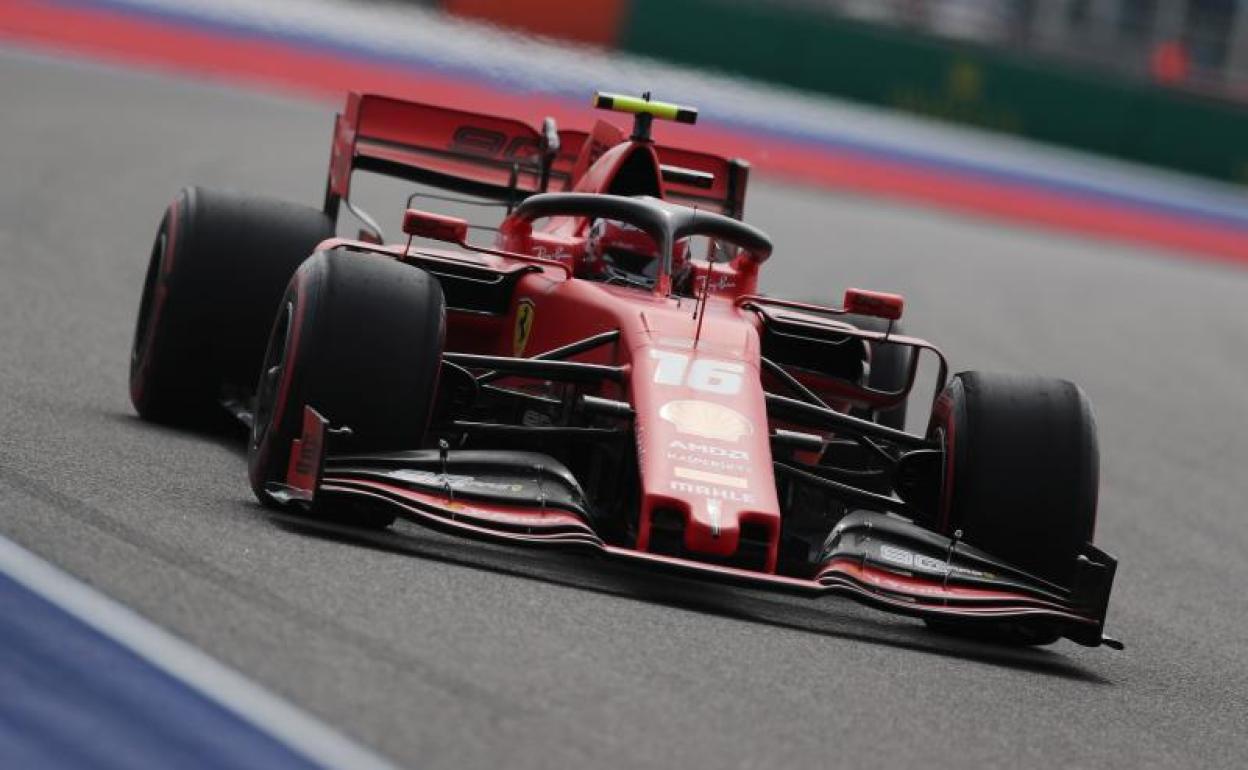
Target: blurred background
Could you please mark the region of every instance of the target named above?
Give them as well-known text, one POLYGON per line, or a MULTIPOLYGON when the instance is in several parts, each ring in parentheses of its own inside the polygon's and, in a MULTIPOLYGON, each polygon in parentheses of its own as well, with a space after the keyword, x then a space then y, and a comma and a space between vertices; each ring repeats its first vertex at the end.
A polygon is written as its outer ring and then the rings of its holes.
POLYGON ((452 14, 556 37, 776 82, 846 98, 1239 183, 1248 183, 1248 1, 1242 0, 537 0, 521 3, 492 0, 426 0, 452 14))

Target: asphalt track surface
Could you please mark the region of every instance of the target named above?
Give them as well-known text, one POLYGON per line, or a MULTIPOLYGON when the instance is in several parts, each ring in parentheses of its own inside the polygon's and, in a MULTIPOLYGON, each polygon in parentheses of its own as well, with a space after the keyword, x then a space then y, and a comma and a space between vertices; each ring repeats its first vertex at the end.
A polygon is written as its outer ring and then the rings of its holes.
POLYGON ((932 635, 920 625, 840 601, 814 602, 649 575, 596 561, 459 541, 403 525, 369 543, 309 530, 261 510, 246 487, 242 447, 225 436, 190 435, 141 423, 125 395, 128 346, 147 253, 162 207, 186 183, 244 188, 316 204, 323 186, 331 113, 321 105, 0 51, 0 524, 0 531, 373 748, 411 767, 1178 767, 1242 767, 1248 757, 1248 365, 1248 272, 1211 266, 1172 255, 1000 226, 816 191, 755 184, 748 218, 773 233, 779 247, 764 280, 769 291, 808 298, 836 297, 845 284, 895 289, 909 295, 909 329, 939 342, 961 368, 1036 371, 1082 382, 1096 405, 1102 440, 1102 499, 1098 541, 1122 560, 1108 627, 1129 645, 1123 654, 1062 642, 1045 650, 1003 650, 932 635))

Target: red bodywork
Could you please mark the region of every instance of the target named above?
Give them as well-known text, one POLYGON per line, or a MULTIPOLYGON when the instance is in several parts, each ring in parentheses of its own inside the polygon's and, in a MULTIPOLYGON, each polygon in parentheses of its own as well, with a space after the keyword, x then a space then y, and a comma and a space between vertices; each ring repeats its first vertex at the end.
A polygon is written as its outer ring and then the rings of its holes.
MULTIPOLYGON (((502 356, 532 356, 605 331, 620 330, 619 343, 582 360, 620 365, 628 372, 624 381, 602 394, 630 402, 634 408, 641 491, 636 549, 648 550, 653 511, 663 509, 685 518, 685 548, 692 553, 727 558, 736 553, 743 523, 769 541, 766 571, 774 572, 780 527, 760 366, 759 314, 743 308, 736 300, 756 293, 760 257, 713 265, 695 259, 693 285, 707 284, 703 313, 695 298, 579 280, 570 274, 585 255, 586 217, 552 217, 537 228, 513 216, 502 220, 494 252, 422 249, 417 252, 430 259, 471 260, 501 271, 549 260, 568 266, 568 271, 546 264, 518 280, 508 314, 494 318, 448 309, 447 350, 502 356)), ((369 96, 353 95, 336 126, 329 185, 331 194, 346 197, 352 167, 387 169, 387 164, 419 166, 487 185, 507 185, 513 175, 509 160, 535 161, 540 155, 541 133, 520 122, 369 96)), ((745 166, 707 154, 627 140, 618 128, 601 120, 590 132, 560 131, 561 151, 552 169, 552 188, 589 193, 647 194, 720 212, 740 213, 744 199, 744 173, 732 181, 733 169, 745 166), (712 176, 703 188, 662 179, 664 162, 712 176), (619 189, 624 176, 631 188, 619 189)), ((525 166, 515 176, 523 192, 536 192, 539 172, 525 166)), ((353 248, 396 252, 355 242, 353 248)))
MULTIPOLYGON (((990 590, 936 577, 897 564, 922 558, 896 547, 882 559, 839 555, 833 548, 808 575, 776 574, 783 520, 773 463, 774 431, 793 427, 768 415, 768 400, 780 377, 842 413, 852 405, 885 408, 907 399, 916 367, 901 393, 880 393, 852 381, 795 366, 780 375, 763 364, 762 341, 769 323, 856 338, 866 358, 867 342, 891 339, 938 357, 938 389, 946 376, 944 357, 923 340, 855 329, 834 319, 844 311, 758 297, 758 271, 771 249, 736 249, 731 259, 713 264, 695 253, 690 291, 678 292, 664 273, 650 290, 576 278, 590 220, 574 214, 535 219, 510 212, 502 221, 493 247, 469 246, 456 219, 410 214, 409 233, 458 242, 453 248, 369 243, 337 239, 320 246, 384 255, 416 265, 437 276, 475 270, 513 285, 504 303, 490 311, 458 306, 448 288, 447 352, 528 359, 596 335, 618 334, 610 343, 573 356, 579 362, 618 368, 616 375, 588 385, 584 393, 629 405, 635 442, 638 503, 626 542, 608 540, 584 517, 553 507, 488 503, 332 469, 308 473, 307 447, 324 448, 324 422, 310 410, 288 479, 294 500, 343 494, 385 501, 404 515, 428 525, 496 539, 583 546, 657 565, 810 593, 840 591, 894 610, 927 615, 1046 617, 1077 625, 1099 644, 1103 609, 1077 607, 1042 588, 1001 583, 990 590), (654 551, 658 531, 683 533, 681 553, 654 551), (762 559, 747 566, 737 558, 747 541, 762 559)), ((706 154, 627 139, 618 128, 601 121, 589 131, 558 131, 558 149, 552 148, 551 135, 518 121, 377 97, 352 95, 335 128, 325 210, 333 215, 350 192, 351 171, 363 168, 510 202, 547 190, 610 196, 646 196, 740 219, 743 213, 748 165, 706 154)), ((892 320, 901 316, 900 296, 854 291, 847 295, 856 310, 892 320)), ((832 537, 871 539, 872 521, 833 531, 832 537)), ((816 444, 834 437, 832 429, 803 427, 816 444)), ((526 388, 524 378, 504 377, 498 382, 526 388)))

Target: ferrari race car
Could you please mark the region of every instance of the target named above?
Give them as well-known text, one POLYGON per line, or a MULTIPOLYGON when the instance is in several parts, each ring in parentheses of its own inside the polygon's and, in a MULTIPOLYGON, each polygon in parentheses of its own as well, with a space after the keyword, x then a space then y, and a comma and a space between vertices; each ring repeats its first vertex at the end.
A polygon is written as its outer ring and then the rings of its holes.
POLYGON ((945 356, 929 342, 901 333, 902 297, 848 288, 841 308, 773 298, 758 291, 759 270, 773 255, 768 235, 742 221, 749 168, 745 162, 660 144, 651 135, 656 118, 695 123, 697 110, 643 98, 597 94, 596 107, 632 115, 631 133, 601 119, 588 131, 559 129, 549 117, 538 130, 523 122, 373 95, 352 94, 335 122, 325 201, 320 210, 248 195, 190 187, 179 193, 160 223, 141 299, 131 358, 130 397, 143 419, 186 425, 230 413, 249 427, 248 470, 254 494, 266 505, 356 527, 385 528, 398 517, 444 531, 514 543, 579 549, 684 574, 808 595, 846 595, 885 610, 919 617, 938 630, 1015 644, 1047 644, 1064 637, 1086 646, 1120 645, 1102 632, 1117 561, 1092 544, 1098 494, 1098 452, 1093 415, 1084 392, 1066 380, 969 372, 949 376, 945 356), (376 223, 350 200, 356 170, 396 177, 418 186, 402 213, 403 242, 386 244, 376 223), (412 207, 419 197, 498 207, 492 246, 473 244, 468 220, 412 207), (925 432, 907 432, 905 418, 921 359, 935 373, 935 393, 925 432), (337 237, 343 208, 363 224, 355 238, 337 237))

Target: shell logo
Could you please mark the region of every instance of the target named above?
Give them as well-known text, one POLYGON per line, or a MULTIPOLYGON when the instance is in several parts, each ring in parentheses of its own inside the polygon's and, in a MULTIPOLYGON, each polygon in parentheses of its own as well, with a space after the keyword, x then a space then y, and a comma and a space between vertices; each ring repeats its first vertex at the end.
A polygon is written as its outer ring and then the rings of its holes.
POLYGON ((744 436, 752 434, 753 427, 749 420, 734 410, 716 403, 697 400, 679 400, 666 403, 659 410, 660 417, 674 424, 678 432, 703 438, 735 442, 744 436))

